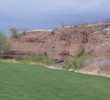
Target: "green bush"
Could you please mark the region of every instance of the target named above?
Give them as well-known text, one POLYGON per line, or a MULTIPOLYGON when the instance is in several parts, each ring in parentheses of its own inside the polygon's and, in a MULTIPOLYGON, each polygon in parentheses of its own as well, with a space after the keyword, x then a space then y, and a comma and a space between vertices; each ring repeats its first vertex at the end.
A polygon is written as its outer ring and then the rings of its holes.
POLYGON ((41 62, 44 64, 49 66, 54 64, 55 63, 51 60, 49 59, 45 59, 41 62))
POLYGON ((15 38, 17 37, 17 33, 18 34, 20 29, 16 27, 12 27, 10 28, 9 29, 9 30, 11 34, 12 37, 15 38))
POLYGON ((49 59, 47 59, 46 55, 41 54, 35 55, 37 54, 31 54, 33 53, 27 55, 22 59, 25 61, 34 62, 41 63, 47 65, 53 65, 53 61, 49 59))
POLYGON ((10 50, 10 46, 7 40, 7 37, 3 34, 4 33, 0 31, 0 54, 3 53, 5 53, 9 51, 10 50))
POLYGON ((83 57, 79 58, 72 58, 74 59, 64 61, 64 66, 62 66, 66 69, 72 69, 74 71, 79 69, 83 67, 84 66, 85 58, 81 58, 83 57))
POLYGON ((79 54, 78 54, 75 56, 71 58, 73 59, 67 60, 64 61, 64 65, 63 68, 66 69, 72 69, 73 71, 81 69, 83 66, 84 68, 85 60, 88 59, 88 55, 92 53, 91 51, 87 51, 83 52, 79 54))

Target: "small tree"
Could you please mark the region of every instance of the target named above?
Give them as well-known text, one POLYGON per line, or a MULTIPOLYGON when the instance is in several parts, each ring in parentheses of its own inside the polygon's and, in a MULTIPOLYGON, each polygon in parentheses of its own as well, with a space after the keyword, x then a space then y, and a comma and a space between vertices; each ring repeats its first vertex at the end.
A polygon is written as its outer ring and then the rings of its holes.
POLYGON ((7 37, 3 34, 4 33, 0 31, 0 54, 3 53, 8 52, 10 48, 9 43, 7 41, 7 37))
POLYGON ((11 34, 12 37, 16 37, 19 32, 19 28, 15 27, 11 27, 10 29, 9 27, 9 30, 11 34))

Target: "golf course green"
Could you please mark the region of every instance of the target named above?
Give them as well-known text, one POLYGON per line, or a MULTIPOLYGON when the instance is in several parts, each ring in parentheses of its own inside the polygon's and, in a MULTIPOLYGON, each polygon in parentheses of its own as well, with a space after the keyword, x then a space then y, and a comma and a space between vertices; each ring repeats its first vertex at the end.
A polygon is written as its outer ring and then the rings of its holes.
POLYGON ((15 63, 10 63, 0 62, 0 100, 110 100, 110 78, 109 78, 98 76, 87 75, 83 74, 65 71, 63 71, 52 69, 46 68, 41 66, 25 64, 15 63))

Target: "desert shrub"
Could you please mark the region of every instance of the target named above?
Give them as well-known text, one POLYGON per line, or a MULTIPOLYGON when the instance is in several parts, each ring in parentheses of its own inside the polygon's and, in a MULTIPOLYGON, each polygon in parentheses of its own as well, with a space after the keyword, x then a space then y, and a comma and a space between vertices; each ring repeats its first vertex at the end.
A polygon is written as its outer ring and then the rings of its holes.
POLYGON ((53 60, 48 59, 44 59, 42 62, 43 64, 48 65, 48 66, 53 65, 54 61, 53 63, 53 60))
POLYGON ((68 60, 64 60, 64 64, 63 68, 66 69, 72 69, 73 71, 81 69, 83 66, 84 68, 85 60, 88 59, 88 55, 92 53, 91 51, 86 51, 81 53, 80 53, 76 55, 73 57, 71 58, 73 59, 68 60))
POLYGON ((73 71, 76 70, 77 65, 77 61, 75 59, 73 60, 66 60, 65 59, 63 68, 68 69, 72 69, 73 71))
POLYGON ((79 69, 83 67, 84 66, 85 58, 86 57, 82 58, 84 57, 74 57, 70 60, 65 60, 64 63, 64 68, 67 69, 72 69, 74 71, 79 69))
POLYGON ((16 27, 13 27, 9 28, 10 33, 13 38, 16 38, 18 33, 19 33, 19 31, 20 29, 16 27))
POLYGON ((30 53, 31 54, 26 55, 24 58, 24 60, 29 61, 37 62, 41 62, 43 59, 43 55, 38 55, 30 53))
POLYGON ((47 59, 46 55, 42 54, 38 54, 38 55, 30 53, 31 54, 26 55, 23 59, 24 61, 22 62, 27 62, 27 61, 31 62, 35 62, 40 63, 47 65, 53 65, 53 60, 47 59))
POLYGON ((0 54, 3 53, 5 53, 9 51, 10 50, 10 46, 8 42, 7 37, 3 34, 4 33, 0 31, 0 54))

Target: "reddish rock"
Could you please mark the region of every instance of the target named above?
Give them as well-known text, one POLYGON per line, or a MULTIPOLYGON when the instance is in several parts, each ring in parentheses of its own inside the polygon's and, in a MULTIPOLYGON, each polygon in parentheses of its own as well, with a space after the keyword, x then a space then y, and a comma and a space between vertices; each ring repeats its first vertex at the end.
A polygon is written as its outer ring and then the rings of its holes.
POLYGON ((107 58, 109 59, 110 49, 110 30, 106 29, 109 27, 104 27, 107 25, 103 24, 99 25, 94 25, 94 24, 92 25, 86 25, 72 26, 68 26, 62 27, 52 30, 41 30, 29 31, 25 34, 19 34, 17 38, 17 39, 10 38, 11 45, 12 47, 12 51, 21 52, 28 53, 26 52, 31 52, 39 54, 40 53, 47 53, 48 57, 51 59, 64 59, 61 57, 65 57, 65 60, 67 55, 67 54, 63 52, 68 52, 68 56, 74 55, 81 52, 85 50, 93 50, 94 52, 93 51, 94 56, 99 57, 105 56, 104 58, 108 57, 107 58))
POLYGON ((96 58, 94 59, 110 60, 110 24, 92 24, 88 25, 70 26, 61 27, 51 30, 39 30, 29 31, 24 34, 20 34, 16 37, 18 38, 10 38, 11 47, 11 51, 14 52, 20 52, 25 54, 28 53, 44 54, 48 54, 47 55, 49 59, 53 59, 61 61, 65 59, 70 59, 72 55, 73 56, 82 52, 87 51, 92 51, 91 58, 92 59, 96 58))

